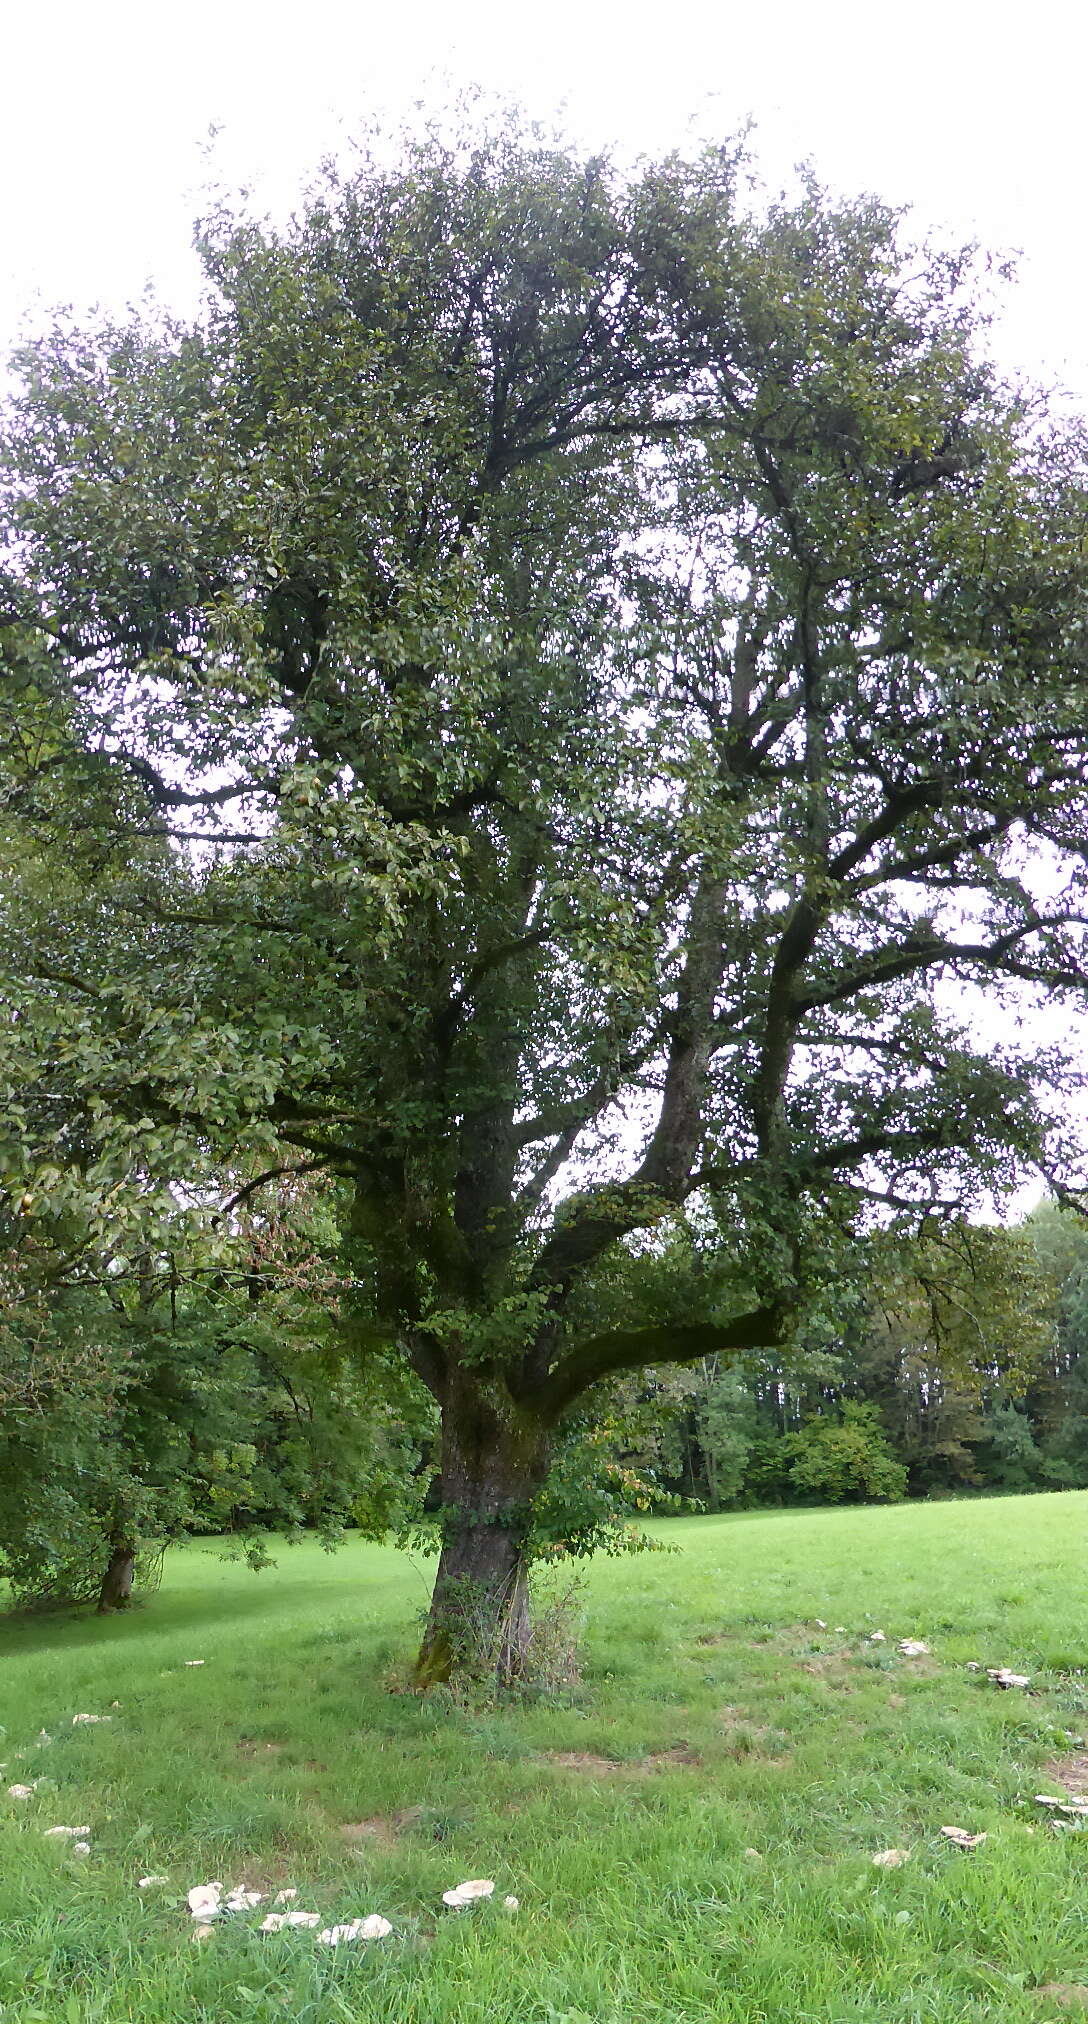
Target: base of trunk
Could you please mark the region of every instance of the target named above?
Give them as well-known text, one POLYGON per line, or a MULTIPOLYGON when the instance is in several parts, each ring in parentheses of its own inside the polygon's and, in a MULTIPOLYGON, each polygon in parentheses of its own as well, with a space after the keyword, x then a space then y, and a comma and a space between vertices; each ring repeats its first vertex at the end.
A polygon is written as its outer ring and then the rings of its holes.
POLYGON ((134 1573, 135 1547, 123 1546, 114 1548, 101 1585, 97 1607, 98 1613, 105 1613, 130 1607, 134 1573))
POLYGON ((456 1671, 495 1677, 501 1685, 511 1684, 525 1674, 531 1640, 527 1566, 520 1540, 501 1525, 461 1527, 443 1548, 425 1635, 415 1668, 414 1681, 420 1690, 449 1681, 456 1671))
POLYGON ((469 1367, 450 1365, 442 1408, 442 1482, 443 1545, 428 1621, 416 1669, 417 1686, 423 1688, 449 1680, 457 1671, 507 1684, 524 1676, 530 1645, 527 1544, 531 1529, 533 1502, 545 1478, 548 1459, 548 1430, 515 1411, 511 1400, 495 1382, 482 1382, 469 1367))

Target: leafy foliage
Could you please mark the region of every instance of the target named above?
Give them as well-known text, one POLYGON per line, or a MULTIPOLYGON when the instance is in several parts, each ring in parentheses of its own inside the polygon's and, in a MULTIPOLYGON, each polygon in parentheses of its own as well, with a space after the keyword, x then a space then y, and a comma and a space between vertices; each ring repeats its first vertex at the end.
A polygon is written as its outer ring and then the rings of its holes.
POLYGON ((331 1546, 348 1521, 375 1535, 404 1520, 423 1493, 413 1475, 428 1417, 406 1400, 398 1417, 387 1394, 375 1396, 342 1355, 329 1302, 335 1288, 313 1247, 313 1221, 296 1189, 245 1232, 246 1270, 176 1283, 171 1259, 142 1256, 129 1273, 115 1254, 102 1260, 96 1283, 64 1283, 65 1261, 9 1246, 0 1293, 0 1563, 18 1601, 86 1600, 98 1593, 112 1550, 132 1550, 146 1568, 163 1546, 193 1531, 235 1535, 255 1568, 266 1563, 265 1533, 314 1527, 331 1546))
MULTIPOLYGON (((668 1489, 711 1504, 796 1503, 811 1495, 837 1502, 844 1488, 828 1458, 848 1453, 860 1427, 875 1433, 879 1452, 894 1456, 897 1495, 1082 1486, 1088 1479, 1087 1344, 1080 1329, 1088 1232, 1078 1211, 1046 1205, 1016 1229, 953 1224, 875 1234, 853 1247, 853 1287, 839 1286, 839 1333, 805 1355, 800 1345, 750 1361, 744 1371, 707 1361, 691 1370, 658 1369, 628 1383, 624 1412, 612 1437, 614 1453, 637 1461, 668 1489)), ((674 1242, 655 1262, 665 1285, 679 1291, 678 1249, 674 1242)), ((851 1489, 876 1497, 887 1494, 875 1475, 867 1490, 860 1474, 851 1489)), ((653 1253, 638 1261, 643 1287, 653 1282, 653 1253)), ((690 1300, 697 1301, 699 1273, 690 1275, 690 1300)))
POLYGON ((22 354, 0 478, 12 535, 0 595, 7 700, 1 721, 6 821, 28 844, 6 876, 1 1089, 16 1127, 1 1148, 7 1186, 45 1230, 76 1214, 105 1242, 170 1219, 183 1185, 198 1226, 238 1179, 322 1167, 341 1178, 357 1337, 384 1373, 407 1365, 441 1408, 448 1577, 511 1581, 559 1426, 615 1373, 833 1338, 825 1235, 870 1208, 956 1210, 1043 1157, 1071 1179, 1078 1150, 1047 1132, 1062 1063, 1008 1023, 988 1046, 949 1012, 950 983, 981 986, 992 1014, 1018 994, 1079 996, 1085 976, 1084 442, 988 364, 977 262, 910 242, 901 217, 872 200, 839 205, 810 181, 794 202, 760 203, 735 145, 621 174, 511 125, 484 135, 426 136, 319 187, 286 233, 219 212, 199 232, 209 294, 198 321, 57 330, 22 354), (702 1200, 712 1204, 732 1291, 704 1321, 582 1323, 579 1290, 616 1245, 702 1200))
POLYGON ((897 1501, 905 1495, 907 1480, 906 1468, 893 1457, 874 1406, 846 1400, 840 1422, 813 1421, 790 1439, 792 1450, 789 1474, 794 1491, 820 1502, 897 1501))

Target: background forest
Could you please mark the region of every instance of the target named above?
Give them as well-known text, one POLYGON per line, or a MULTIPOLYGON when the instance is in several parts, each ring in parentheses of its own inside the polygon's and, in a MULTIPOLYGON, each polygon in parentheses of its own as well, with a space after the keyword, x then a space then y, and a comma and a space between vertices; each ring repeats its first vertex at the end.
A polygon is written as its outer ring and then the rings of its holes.
MULTIPOLYGON (((153 1579, 160 1549, 195 1532, 231 1535, 256 1569, 267 1563, 266 1535, 316 1530, 331 1547, 347 1526, 425 1545, 438 1542, 437 1425, 432 1400, 410 1376, 360 1375, 352 1281, 337 1259, 334 1209, 324 1184, 291 1182, 239 1225, 244 1269, 214 1264, 178 1280, 168 1253, 127 1260, 111 1251, 66 1280, 71 1255, 30 1248, 8 1227, 0 1316, 0 1562, 18 1601, 117 1598, 117 1541, 138 1547, 137 1581, 153 1579)), ((598 1387, 566 1431, 543 1502, 540 1551, 637 1548, 641 1516, 677 1510, 893 1501, 967 1493, 1088 1487, 1088 1232, 1076 1214, 1045 1203, 1015 1229, 957 1224, 909 1234, 878 1233, 829 1258, 827 1294, 806 1335, 789 1349, 630 1372, 598 1387)), ((717 1233, 684 1222, 642 1246, 619 1249, 585 1295, 600 1324, 634 1302, 663 1329, 729 1301, 717 1233)))

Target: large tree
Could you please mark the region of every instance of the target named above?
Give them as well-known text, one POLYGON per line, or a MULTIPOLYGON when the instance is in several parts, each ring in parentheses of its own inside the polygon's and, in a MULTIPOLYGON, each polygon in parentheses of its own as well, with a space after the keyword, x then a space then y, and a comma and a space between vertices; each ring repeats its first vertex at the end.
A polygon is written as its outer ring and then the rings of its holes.
POLYGON ((446 1669, 467 1595, 493 1612, 509 1671, 526 1639, 525 1548, 557 1429, 615 1371, 777 1342, 809 1298, 810 1231, 842 1203, 959 1201, 1040 1152, 1047 1060, 992 1011, 1027 994, 1079 991, 1085 978, 1085 492, 1082 447, 988 365, 973 260, 911 243, 901 218, 874 201, 839 206, 811 185, 792 202, 761 206, 732 147, 623 174, 509 128, 448 145, 433 137, 326 179, 285 231, 218 213, 199 232, 209 291, 199 319, 56 330, 28 348, 4 446, 7 821, 41 850, 98 851, 95 878, 56 897, 45 880, 8 881, 6 1075, 83 1105, 82 1153, 29 1120, 6 1152, 12 1185, 32 1217, 75 1188, 107 1220, 170 1176, 203 1204, 213 1180, 322 1165, 346 1179, 359 1340, 410 1365, 441 1407, 444 1542, 422 1674, 446 1669), (606 1252, 704 1193, 730 1250, 734 1301, 704 1319, 595 1328, 583 1289, 606 1252), (949 1013, 956 981, 980 983, 991 1017, 985 1046, 949 1013))

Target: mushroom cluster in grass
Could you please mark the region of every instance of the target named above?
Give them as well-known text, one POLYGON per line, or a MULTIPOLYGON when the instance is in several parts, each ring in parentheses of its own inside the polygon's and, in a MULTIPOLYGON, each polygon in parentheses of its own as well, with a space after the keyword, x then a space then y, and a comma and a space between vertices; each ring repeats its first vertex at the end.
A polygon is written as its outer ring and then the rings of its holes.
POLYGON ((1079 1820, 1088 1817, 1088 1797, 1071 1797, 1067 1795, 1035 1794, 1036 1804, 1052 1812, 1060 1813, 1071 1819, 1079 1820))
POLYGON ((957 1826, 944 1825, 940 1830, 941 1835, 956 1847, 965 1850, 970 1850, 982 1844, 987 1838, 986 1832, 972 1833, 957 1826))
POLYGON ((320 1932, 317 1938, 320 1944, 335 1946, 343 1942, 349 1943, 380 1939, 388 1936, 393 1930, 391 1923, 379 1915, 370 1916, 335 1925, 320 1932))

